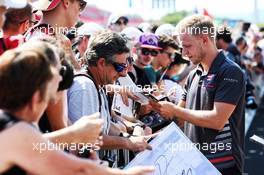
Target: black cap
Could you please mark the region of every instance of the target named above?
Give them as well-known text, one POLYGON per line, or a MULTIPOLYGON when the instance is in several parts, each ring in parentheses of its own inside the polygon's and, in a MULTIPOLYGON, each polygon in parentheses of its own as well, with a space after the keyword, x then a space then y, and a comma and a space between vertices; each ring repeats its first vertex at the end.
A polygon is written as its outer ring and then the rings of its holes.
POLYGON ((190 64, 190 61, 187 60, 183 58, 181 53, 177 52, 175 52, 175 55, 174 60, 170 65, 170 67, 174 65, 186 64, 190 64))

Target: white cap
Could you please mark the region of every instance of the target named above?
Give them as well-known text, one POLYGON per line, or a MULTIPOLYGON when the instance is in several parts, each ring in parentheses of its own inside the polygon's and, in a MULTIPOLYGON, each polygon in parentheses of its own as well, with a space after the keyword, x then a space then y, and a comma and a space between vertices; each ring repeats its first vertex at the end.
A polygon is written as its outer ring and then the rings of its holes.
POLYGON ((138 26, 138 29, 139 27, 142 31, 143 29, 143 32, 146 32, 144 33, 149 32, 151 31, 149 30, 151 26, 151 24, 147 22, 142 22, 144 23, 140 23, 138 26))
MULTIPOLYGON (((35 10, 46 11, 50 11, 54 9, 60 4, 61 0, 38 0, 34 2, 33 3, 33 9, 35 10)), ((87 0, 83 0, 87 3, 89 1, 87 0)))
POLYGON ((77 33, 78 36, 85 36, 83 35, 90 36, 94 34, 94 33, 100 31, 104 30, 105 29, 101 26, 93 22, 88 22, 90 23, 85 23, 81 26, 78 28, 77 33))
POLYGON ((24 8, 27 4, 27 0, 0 0, 0 6, 5 6, 7 8, 18 8, 16 9, 24 8))
POLYGON ((114 24, 122 17, 126 19, 128 22, 128 17, 125 15, 121 13, 113 13, 109 16, 107 24, 108 27, 112 25, 113 24, 114 24))
POLYGON ((121 34, 123 34, 130 39, 134 41, 136 40, 143 34, 138 28, 134 27, 127 27, 121 31, 121 34))
POLYGON ((166 35, 172 37, 173 35, 174 30, 175 32, 175 27, 173 25, 169 24, 163 24, 159 26, 155 32, 156 35, 166 35))

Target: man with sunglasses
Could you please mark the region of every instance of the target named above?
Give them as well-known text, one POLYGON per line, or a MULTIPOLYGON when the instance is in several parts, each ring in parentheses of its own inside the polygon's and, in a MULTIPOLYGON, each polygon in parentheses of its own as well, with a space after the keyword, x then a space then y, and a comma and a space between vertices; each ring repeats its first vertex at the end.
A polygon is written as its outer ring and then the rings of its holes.
MULTIPOLYGON (((84 9, 86 5, 87 0, 39 0, 33 3, 33 11, 37 10, 42 12, 43 15, 38 24, 29 29, 25 36, 26 41, 33 39, 45 38, 54 37, 60 44, 65 53, 65 58, 69 59, 69 60, 75 69, 81 69, 77 61, 74 56, 71 45, 70 41, 65 35, 70 28, 74 26, 78 19, 81 13, 84 9)), ((47 108, 47 118, 50 123, 55 123, 56 129, 59 129, 67 127, 67 122, 64 122, 68 119, 67 112, 67 105, 66 101, 67 99, 66 90, 57 92, 58 98, 60 98, 56 104, 50 104, 47 108)))
POLYGON ((160 35, 158 39, 158 46, 163 49, 161 49, 156 56, 153 57, 151 64, 148 65, 144 67, 145 73, 146 71, 147 76, 151 83, 152 84, 156 84, 159 80, 161 77, 163 73, 170 64, 170 63, 174 61, 175 56, 175 52, 178 50, 178 46, 175 40, 172 38, 166 35, 160 35))
MULTIPOLYGON (((82 0, 39 0, 33 3, 33 10, 38 10, 43 13, 42 17, 38 24, 34 26, 27 32, 26 37, 26 41, 33 39, 42 39, 42 41, 46 37, 49 42, 50 37, 54 37, 60 43, 60 47, 64 50, 65 54, 65 58, 70 59, 71 63, 74 65, 75 69, 79 68, 78 64, 74 57, 72 49, 70 40, 64 35, 64 31, 66 33, 69 28, 74 26, 78 19, 81 11, 83 11, 86 5, 87 0, 86 1, 82 0)), ((86 133, 90 128, 85 127, 81 127, 77 128, 80 132, 76 134, 76 132, 72 132, 69 128, 67 123, 68 119, 67 110, 67 94, 65 89, 56 93, 58 100, 56 104, 49 104, 45 111, 47 115, 43 116, 48 121, 47 124, 50 125, 51 123, 56 127, 51 129, 53 130, 64 129, 65 133, 52 134, 53 132, 49 133, 47 137, 52 140, 61 141, 69 143, 73 143, 76 138, 82 143, 86 142, 84 136, 81 132, 86 133)))
POLYGON ((126 16, 121 14, 116 14, 114 13, 110 15, 108 20, 108 24, 107 25, 109 29, 115 32, 120 32, 125 28, 126 28, 129 21, 129 20, 126 16))
POLYGON ((26 35, 26 41, 34 37, 38 37, 42 35, 47 35, 55 37, 62 43, 64 51, 69 58, 75 69, 80 69, 80 66, 75 58, 71 47, 71 43, 69 39, 65 35, 69 30, 71 28, 76 24, 79 18, 81 12, 85 9, 88 0, 39 0, 33 3, 33 11, 37 10, 43 12, 42 18, 39 23, 29 30, 26 35))
POLYGON ((106 85, 113 85, 120 76, 124 76, 124 74, 127 70, 128 64, 129 50, 123 37, 116 33, 109 31, 104 31, 94 34, 90 39, 90 43, 87 51, 85 55, 87 65, 87 69, 83 73, 78 75, 74 78, 74 82, 68 92, 68 112, 70 120, 74 122, 81 118, 82 116, 86 116, 100 111, 101 116, 104 120, 103 135, 103 149, 117 149, 121 148, 136 151, 142 151, 150 148, 146 141, 147 137, 134 137, 124 138, 122 133, 117 134, 112 132, 111 118, 107 95, 111 94, 108 89, 106 94, 106 85))
POLYGON ((161 49, 158 45, 158 36, 149 33, 145 33, 140 36, 138 40, 138 43, 136 44, 134 56, 135 58, 135 63, 131 72, 129 72, 129 75, 134 82, 142 87, 150 86, 151 85, 150 81, 147 76, 144 70, 144 67, 149 66, 153 58, 154 57, 158 55, 159 51, 161 49))
MULTIPOLYGON (((133 59, 135 57, 135 61, 132 68, 130 72, 128 72, 128 73, 130 77, 136 85, 142 88, 150 88, 152 85, 145 71, 144 72, 144 67, 148 66, 151 62, 153 58, 153 57, 157 56, 159 52, 162 48, 161 49, 158 45, 158 36, 154 34, 150 33, 144 33, 139 36, 136 46, 135 44, 133 59)), ((150 105, 141 105, 139 108, 138 116, 142 116, 151 112, 152 108, 150 105)))

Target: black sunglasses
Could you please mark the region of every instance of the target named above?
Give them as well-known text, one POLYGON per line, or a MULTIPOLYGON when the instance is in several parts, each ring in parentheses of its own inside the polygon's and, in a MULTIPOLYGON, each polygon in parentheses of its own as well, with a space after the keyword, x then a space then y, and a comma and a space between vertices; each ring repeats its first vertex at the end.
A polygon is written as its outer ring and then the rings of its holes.
POLYGON ((84 0, 78 0, 79 2, 80 10, 79 8, 80 12, 84 10, 87 4, 84 0))
POLYGON ((112 61, 108 62, 112 65, 113 65, 114 69, 119 73, 124 71, 128 66, 128 60, 126 64, 124 63, 119 63, 112 61))
POLYGON ((147 48, 142 48, 141 51, 142 54, 146 56, 149 55, 153 56, 157 56, 158 55, 158 51, 154 50, 146 49, 147 48))
POLYGON ((176 53, 175 52, 171 53, 170 52, 162 51, 162 52, 167 54, 169 58, 173 61, 175 59, 176 53))
POLYGON ((115 23, 118 25, 123 25, 121 24, 127 25, 128 22, 126 20, 120 21, 122 20, 119 20, 115 23))

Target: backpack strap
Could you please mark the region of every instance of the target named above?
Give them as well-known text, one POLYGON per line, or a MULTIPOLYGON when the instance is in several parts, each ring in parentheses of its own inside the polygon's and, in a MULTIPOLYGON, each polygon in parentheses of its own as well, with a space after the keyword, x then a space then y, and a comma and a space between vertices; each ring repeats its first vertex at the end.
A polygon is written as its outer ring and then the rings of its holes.
POLYGON ((15 118, 15 117, 10 114, 3 112, 1 113, 0 114, 0 131, 1 131, 9 127, 19 121, 19 120, 15 118))
POLYGON ((94 84, 96 88, 98 96, 99 104, 99 112, 101 112, 101 108, 102 104, 101 97, 99 92, 99 88, 96 84, 95 80, 92 75, 90 71, 88 69, 87 73, 83 72, 76 73, 74 76, 74 77, 78 77, 83 76, 89 78, 94 84))

